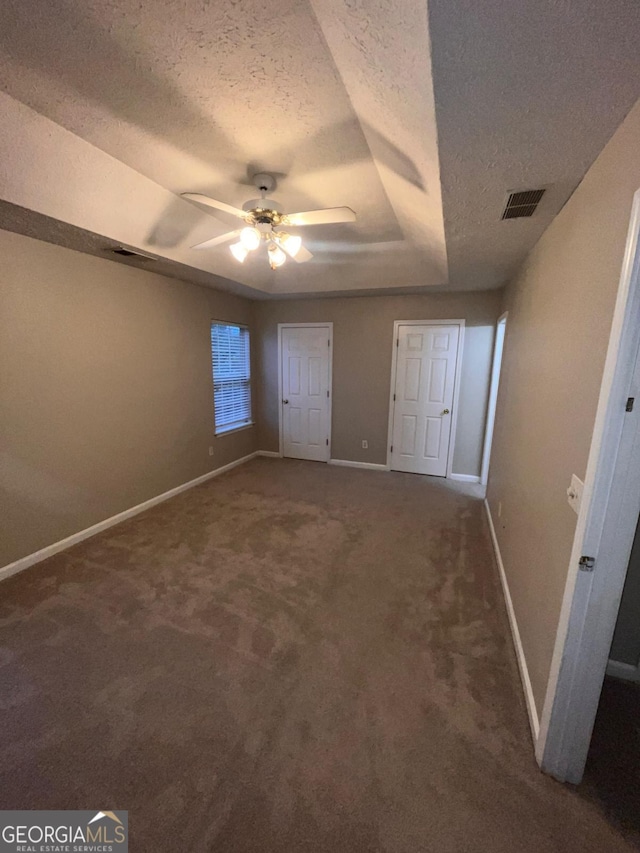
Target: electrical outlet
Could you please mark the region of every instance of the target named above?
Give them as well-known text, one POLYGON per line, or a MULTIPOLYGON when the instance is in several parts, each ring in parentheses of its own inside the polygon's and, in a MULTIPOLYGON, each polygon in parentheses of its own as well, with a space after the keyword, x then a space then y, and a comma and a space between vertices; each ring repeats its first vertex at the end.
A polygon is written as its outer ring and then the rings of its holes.
POLYGON ((502 504, 500 501, 498 504, 498 513, 497 511, 498 517, 501 517, 502 509, 502 504))
POLYGON ((567 489, 567 495, 568 503, 576 513, 579 514, 584 484, 574 473, 571 480, 571 484, 567 489))
POLYGON ((366 440, 362 440, 362 449, 368 449, 368 441, 366 440))
POLYGON ((209 446, 209 456, 213 456, 214 454, 214 448, 213 446, 209 446))

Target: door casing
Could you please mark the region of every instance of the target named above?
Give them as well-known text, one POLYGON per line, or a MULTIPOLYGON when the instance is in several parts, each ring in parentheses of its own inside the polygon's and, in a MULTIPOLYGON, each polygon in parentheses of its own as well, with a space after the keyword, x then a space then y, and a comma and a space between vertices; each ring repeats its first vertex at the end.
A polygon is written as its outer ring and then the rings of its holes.
POLYGON ((309 323, 278 323, 278 409, 279 431, 279 456, 284 457, 284 448, 282 406, 282 330, 292 328, 326 328, 329 341, 329 374, 328 383, 329 389, 328 408, 328 438, 327 463, 331 458, 332 434, 332 410, 333 392, 332 388, 333 370, 333 322, 313 322, 309 323))
POLYGON ((488 479, 497 404, 501 372, 508 318, 508 312, 505 312, 498 318, 495 329, 493 358, 492 362, 491 377, 485 432, 481 470, 480 484, 486 486, 488 483, 488 479))
POLYGON ((455 444, 460 393, 462 361, 464 345, 465 319, 440 320, 422 319, 420 320, 394 320, 392 347, 392 357, 389 398, 389 409, 386 469, 391 471, 391 442, 393 433, 394 403, 393 397, 395 392, 397 361, 397 342, 400 326, 445 326, 458 325, 459 333, 454 384, 453 407, 447 459, 446 479, 456 479, 452 469, 455 444))

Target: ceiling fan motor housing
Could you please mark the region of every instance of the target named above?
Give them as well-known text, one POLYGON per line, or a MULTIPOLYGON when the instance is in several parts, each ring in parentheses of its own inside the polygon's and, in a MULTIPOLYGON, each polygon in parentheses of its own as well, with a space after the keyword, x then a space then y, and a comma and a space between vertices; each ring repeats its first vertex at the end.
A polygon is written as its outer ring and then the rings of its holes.
POLYGON ((243 210, 248 213, 252 221, 256 224, 264 224, 277 225, 283 220, 283 216, 281 205, 273 199, 265 198, 251 199, 243 204, 243 210))
POLYGON ((275 178, 271 175, 267 173, 256 173, 253 177, 253 184, 263 195, 275 189, 276 183, 275 178))

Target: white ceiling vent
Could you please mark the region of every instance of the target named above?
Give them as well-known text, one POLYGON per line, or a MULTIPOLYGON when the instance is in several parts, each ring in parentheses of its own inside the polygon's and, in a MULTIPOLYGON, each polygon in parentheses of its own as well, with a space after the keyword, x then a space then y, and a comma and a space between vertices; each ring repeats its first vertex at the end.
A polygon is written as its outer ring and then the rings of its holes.
POLYGON ((503 212, 501 218, 501 220, 525 217, 531 217, 535 211, 546 190, 544 189, 539 189, 535 190, 530 190, 513 192, 509 195, 503 212))

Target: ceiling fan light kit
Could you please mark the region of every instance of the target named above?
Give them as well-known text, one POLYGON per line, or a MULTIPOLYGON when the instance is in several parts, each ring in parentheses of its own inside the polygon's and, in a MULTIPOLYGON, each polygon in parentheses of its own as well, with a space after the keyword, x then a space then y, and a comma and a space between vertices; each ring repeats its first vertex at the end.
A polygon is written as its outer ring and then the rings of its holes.
POLYGON ((229 247, 237 262, 244 263, 250 251, 255 251, 262 243, 266 243, 269 266, 274 270, 284 264, 288 256, 300 264, 309 260, 314 256, 302 245, 302 237, 278 229, 280 225, 300 227, 310 225, 354 222, 357 216, 349 207, 330 208, 291 214, 284 214, 277 203, 265 195, 275 187, 275 180, 271 175, 260 173, 254 176, 254 183, 261 193, 261 197, 244 203, 242 210, 199 193, 183 193, 182 197, 195 203, 216 209, 239 218, 245 223, 245 227, 210 239, 191 247, 198 249, 210 248, 229 241, 239 236, 239 241, 229 247))

